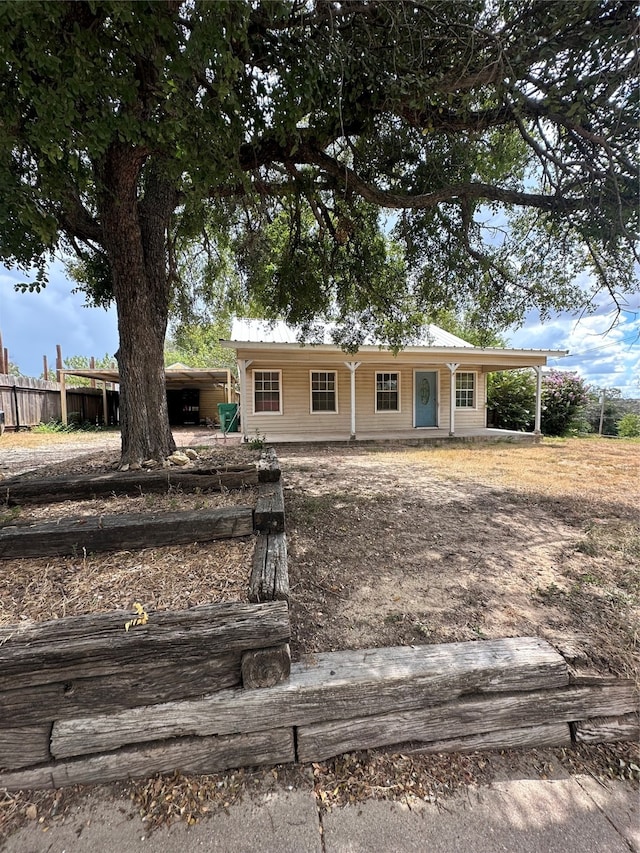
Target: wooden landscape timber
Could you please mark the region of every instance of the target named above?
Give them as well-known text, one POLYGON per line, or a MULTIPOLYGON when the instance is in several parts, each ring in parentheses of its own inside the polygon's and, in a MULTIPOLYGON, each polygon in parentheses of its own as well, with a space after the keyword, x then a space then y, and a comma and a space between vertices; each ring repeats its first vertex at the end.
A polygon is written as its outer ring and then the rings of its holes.
POLYGON ((254 525, 256 530, 263 533, 282 533, 285 529, 285 521, 284 500, 282 482, 259 483, 258 494, 254 515, 254 525))
MULTIPOLYGON (((262 763, 322 760, 346 751, 402 745, 402 749, 435 751, 563 745, 570 743, 570 727, 576 728, 580 720, 635 714, 638 699, 632 682, 602 685, 569 685, 566 661, 549 645, 539 638, 515 638, 480 642, 325 653, 291 666, 291 678, 273 687, 260 689, 234 688, 195 699, 143 706, 113 713, 96 712, 84 717, 54 720, 48 752, 53 759, 0 772, 0 786, 15 789, 91 783, 174 771, 201 773, 262 763)), ((30 757, 43 757, 47 729, 33 729, 38 743, 30 757)), ((17 749, 5 752, 19 762, 17 749)), ((25 729, 18 737, 23 741, 30 735, 25 729)), ((287 609, 282 601, 271 605, 287 609)))
POLYGON ((411 754, 454 752, 474 752, 478 750, 496 750, 532 748, 570 747, 572 742, 570 725, 566 723, 551 723, 519 728, 504 729, 442 740, 432 741, 418 745, 404 743, 391 746, 390 751, 411 754))
MULTIPOLYGON (((150 612, 147 623, 125 630, 125 623, 136 615, 125 611, 65 618, 41 623, 0 629, 0 691, 24 689, 28 686, 70 682, 74 679, 119 674, 124 665, 144 665, 173 661, 178 665, 191 653, 201 654, 202 659, 286 643, 291 638, 287 604, 283 602, 269 602, 261 604, 233 603, 205 605, 186 610, 150 612)), ((200 693, 208 692, 205 685, 200 685, 200 693)))
POLYGON ((125 515, 104 515, 96 517, 82 517, 32 524, 13 524, 0 527, 0 558, 6 559, 75 554, 89 552, 113 551, 210 541, 225 538, 248 536, 254 532, 252 507, 234 507, 192 511, 149 513, 129 513, 125 515))
POLYGON ((51 760, 50 748, 51 722, 35 726, 22 725, 18 727, 0 728, 0 766, 9 769, 14 769, 42 763, 51 760))
POLYGON ((346 752, 386 746, 404 741, 444 741, 458 737, 511 728, 525 728, 545 722, 570 722, 610 713, 613 708, 620 714, 635 712, 638 705, 633 684, 615 687, 577 687, 468 699, 409 712, 397 712, 318 723, 297 728, 298 759, 303 762, 319 761, 346 752))
POLYGON ((0 785, 11 790, 24 790, 38 788, 55 788, 72 785, 102 783, 163 773, 173 773, 178 767, 183 774, 211 774, 238 767, 295 762, 294 734, 291 728, 280 728, 267 731, 218 737, 176 739, 171 741, 40 766, 0 774, 0 785))
POLYGON ((137 496, 154 493, 165 493, 175 490, 186 492, 203 492, 239 489, 258 484, 258 472, 256 466, 230 466, 223 469, 203 468, 185 471, 173 468, 160 470, 116 472, 96 474, 64 475, 39 479, 15 477, 2 482, 0 493, 3 502, 10 506, 56 503, 71 500, 87 500, 114 495, 137 496))
POLYGON ((280 480, 281 476, 281 470, 274 447, 268 447, 262 451, 260 459, 257 465, 258 475, 260 483, 276 482, 280 480))
POLYGON ((296 726, 361 716, 364 709, 372 714, 403 710, 410 711, 455 700, 469 692, 498 693, 563 688, 568 685, 567 669, 563 658, 543 640, 536 638, 509 638, 503 640, 410 647, 399 647, 323 653, 291 665, 290 679, 277 686, 256 691, 228 689, 195 701, 175 702, 101 716, 56 722, 52 736, 52 753, 57 757, 111 749, 142 740, 154 740, 191 735, 225 734, 286 725, 296 726))
POLYGON ((573 730, 574 738, 577 743, 595 743, 628 741, 638 743, 640 739, 640 713, 630 713, 622 716, 612 717, 601 717, 579 721, 574 724, 573 730))
POLYGON ((286 534, 282 533, 266 535, 262 534, 256 538, 248 595, 249 601, 254 602, 277 600, 289 601, 289 585, 286 534))
POLYGON ((242 659, 240 651, 203 656, 203 650, 193 651, 183 649, 181 654, 174 654, 172 661, 169 654, 157 663, 152 661, 121 663, 115 672, 90 676, 75 676, 48 683, 31 685, 16 689, 0 690, 0 728, 5 725, 11 726, 18 720, 28 726, 55 719, 60 720, 93 713, 99 708, 101 714, 191 697, 198 697, 202 694, 240 686, 242 682, 242 659))
POLYGON ((252 689, 272 687, 289 679, 291 667, 291 657, 289 644, 282 644, 276 647, 253 650, 243 653, 241 662, 242 682, 244 689, 252 689))

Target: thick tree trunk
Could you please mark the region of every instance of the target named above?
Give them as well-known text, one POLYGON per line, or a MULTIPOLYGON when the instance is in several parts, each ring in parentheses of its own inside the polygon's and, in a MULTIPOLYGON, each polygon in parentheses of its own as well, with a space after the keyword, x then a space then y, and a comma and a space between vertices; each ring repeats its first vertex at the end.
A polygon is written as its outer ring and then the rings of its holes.
POLYGON ((168 315, 169 293, 166 250, 168 224, 175 205, 173 192, 152 164, 147 164, 142 187, 144 156, 130 147, 113 146, 106 155, 101 175, 100 214, 103 227, 104 245, 110 262, 119 327, 120 417, 122 437, 122 465, 137 465, 147 459, 165 459, 176 447, 169 427, 164 368, 164 345, 168 315))

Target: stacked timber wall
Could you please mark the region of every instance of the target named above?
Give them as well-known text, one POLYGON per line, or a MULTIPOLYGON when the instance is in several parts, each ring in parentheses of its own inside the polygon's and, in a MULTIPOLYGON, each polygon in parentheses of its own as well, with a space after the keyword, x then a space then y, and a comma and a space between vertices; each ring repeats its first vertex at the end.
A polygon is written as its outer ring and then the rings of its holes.
POLYGON ((243 685, 248 690, 260 666, 262 678, 268 669, 272 683, 288 675, 289 617, 285 602, 256 604, 238 603, 203 606, 184 611, 152 614, 144 624, 135 624, 134 615, 125 612, 66 618, 26 627, 16 626, 0 631, 0 768, 0 788, 47 787, 120 778, 184 766, 205 773, 222 766, 290 761, 293 757, 291 735, 268 732, 220 738, 182 739, 173 744, 150 750, 140 746, 117 754, 95 754, 79 763, 61 763, 53 738, 54 726, 79 717, 101 717, 130 709, 145 711, 166 700, 200 696, 243 685))
POLYGON ((290 678, 257 691, 241 685, 243 651, 254 642, 256 628, 281 648, 287 634, 286 603, 273 603, 227 606, 228 623, 208 607, 191 613, 191 626, 180 625, 173 613, 153 633, 149 625, 124 633, 122 624, 93 623, 96 631, 56 629, 68 637, 65 657, 41 636, 32 647, 29 633, 11 639, 2 649, 0 756, 0 786, 13 790, 108 781, 162 772, 209 773, 240 766, 320 760, 348 751, 385 746, 438 752, 526 746, 565 746, 577 740, 631 739, 638 731, 637 696, 631 683, 604 679, 587 683, 573 679, 563 658, 540 638, 520 638, 434 646, 375 649, 319 654, 292 666, 290 678), (204 647, 213 650, 209 659, 191 657, 204 647), (163 702, 163 697, 182 690, 187 697, 163 702), (221 689, 193 698, 214 683, 221 689), (81 657, 90 660, 83 670, 76 661, 81 657))

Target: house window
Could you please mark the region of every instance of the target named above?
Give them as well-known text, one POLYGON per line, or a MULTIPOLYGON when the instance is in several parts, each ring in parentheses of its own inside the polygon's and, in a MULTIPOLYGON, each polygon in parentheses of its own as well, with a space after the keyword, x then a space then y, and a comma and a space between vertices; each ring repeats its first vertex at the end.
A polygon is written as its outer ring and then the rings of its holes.
POLYGON ((471 372, 456 372, 456 408, 475 408, 475 373, 471 372))
POLYGON ((387 411, 399 411, 399 373, 395 372, 376 372, 376 412, 387 411))
POLYGON ((337 412, 337 377, 335 371, 311 371, 311 412, 337 412))
POLYGON ((254 390, 254 413, 281 413, 281 370, 271 371, 253 370, 254 390))

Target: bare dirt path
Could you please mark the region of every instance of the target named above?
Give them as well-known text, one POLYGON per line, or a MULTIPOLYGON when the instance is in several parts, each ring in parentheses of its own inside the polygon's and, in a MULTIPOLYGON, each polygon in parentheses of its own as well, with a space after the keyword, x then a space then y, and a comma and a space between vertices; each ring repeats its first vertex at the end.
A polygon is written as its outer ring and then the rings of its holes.
MULTIPOLYGON (((65 433, 42 433, 32 432, 6 433, 0 437, 0 479, 56 465, 67 464, 69 470, 82 470, 83 463, 95 462, 99 465, 116 464, 120 452, 121 440, 120 431, 113 431, 86 433, 77 432, 65 433), (105 455, 96 460, 91 457, 100 453, 105 455)), ((177 447, 229 447, 240 443, 239 434, 230 434, 225 440, 217 432, 204 428, 177 428, 172 431, 177 447)))

